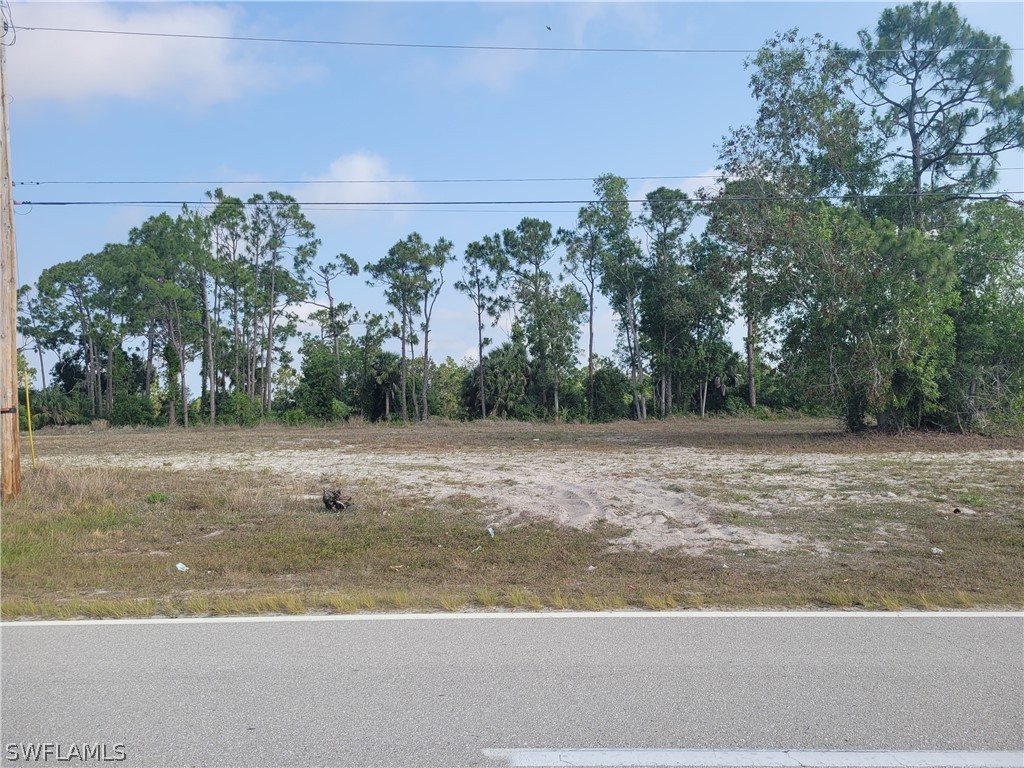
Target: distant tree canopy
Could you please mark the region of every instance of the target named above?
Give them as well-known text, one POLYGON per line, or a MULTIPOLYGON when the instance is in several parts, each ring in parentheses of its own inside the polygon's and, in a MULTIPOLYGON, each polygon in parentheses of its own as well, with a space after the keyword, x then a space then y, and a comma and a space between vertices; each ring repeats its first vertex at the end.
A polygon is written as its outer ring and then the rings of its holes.
POLYGON ((19 292, 19 329, 28 355, 38 356, 43 388, 33 395, 33 416, 40 425, 103 418, 115 424, 257 423, 266 418, 305 421, 504 418, 566 420, 637 419, 758 407, 803 409, 840 415, 849 428, 986 430, 1024 428, 1024 205, 992 193, 1003 153, 1024 148, 1024 88, 1014 87, 1008 46, 997 36, 969 27, 951 4, 921 2, 883 10, 874 30, 861 30, 854 50, 793 30, 777 33, 747 62, 755 119, 727 133, 718 146, 720 180, 693 197, 663 186, 634 201, 626 179, 606 173, 593 181, 594 198, 566 229, 532 217, 467 244, 460 259, 451 240, 429 243, 414 231, 362 266, 344 252, 325 259, 313 225, 293 197, 274 191, 242 200, 217 189, 207 193, 208 205, 150 217, 119 243, 51 267, 19 292), (430 356, 435 306, 453 299, 446 283, 473 309, 477 358, 437 361, 430 356), (602 297, 615 313, 619 345, 613 360, 595 355, 595 303, 602 297), (351 282, 361 271, 392 308, 387 315, 361 311, 351 303, 351 282), (743 355, 732 351, 725 332, 737 318, 746 324, 743 355), (496 344, 487 332, 507 319, 508 338, 496 344), (47 381, 43 353, 58 355, 47 381))

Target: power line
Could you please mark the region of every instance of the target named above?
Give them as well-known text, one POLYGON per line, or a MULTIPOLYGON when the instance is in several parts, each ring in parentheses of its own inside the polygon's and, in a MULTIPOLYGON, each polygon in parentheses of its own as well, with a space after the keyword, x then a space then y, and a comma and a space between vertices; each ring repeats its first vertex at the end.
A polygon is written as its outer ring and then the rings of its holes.
MULTIPOLYGON (((76 185, 95 185, 124 186, 136 185, 215 186, 329 185, 362 184, 453 184, 476 183, 482 184, 497 183, 553 183, 593 181, 597 176, 570 177, 446 178, 414 179, 353 179, 305 180, 301 179, 254 181, 222 180, 46 180, 16 181, 13 186, 76 185)), ((684 174, 680 175, 620 177, 628 181, 655 181, 709 179, 720 179, 721 174, 684 174)), ((1000 167, 998 171, 1024 171, 1024 167, 1000 167)))
MULTIPOLYGON (((491 208, 481 207, 473 208, 459 208, 437 207, 427 209, 412 207, 377 208, 371 207, 346 208, 344 204, 332 204, 311 203, 302 205, 304 210, 326 213, 389 213, 475 214, 577 214, 578 208, 491 208)), ((117 207, 124 208, 144 208, 156 210, 164 210, 168 207, 165 203, 125 203, 117 207)), ((15 203, 17 208, 25 208, 24 212, 15 210, 16 215, 29 216, 37 203, 27 202, 15 203)))
MULTIPOLYGON (((471 183, 545 183, 593 181, 597 176, 579 177, 487 178, 411 179, 380 179, 283 180, 263 181, 211 181, 205 180, 183 181, 127 180, 51 180, 14 182, 15 186, 72 185, 205 185, 209 186, 232 185, 260 186, 275 185, 300 185, 375 184, 448 184, 471 183)), ((622 177, 629 181, 656 180, 719 179, 717 174, 697 175, 645 176, 622 177)))
POLYGON ((354 212, 365 213, 369 212, 384 213, 500 213, 527 214, 552 214, 557 213, 576 214, 578 209, 568 208, 440 208, 425 209, 412 207, 408 208, 372 208, 368 207, 352 208, 347 208, 336 206, 319 207, 319 203, 305 206, 305 210, 309 211, 332 212, 354 212))
MULTIPOLYGON (((21 25, 16 30, 127 36, 226 41, 352 47, 458 50, 470 51, 598 53, 721 54, 748 54, 757 53, 762 49, 724 48, 660 48, 531 46, 411 43, 293 38, 281 38, 250 36, 218 35, 82 28, 30 26, 21 25)), ((913 53, 967 52, 1000 52, 1006 50, 1018 52, 1024 49, 1003 47, 991 48, 960 48, 918 49, 913 53)), ((903 49, 872 49, 869 53, 889 54, 903 52, 903 49)), ((841 52, 860 52, 860 49, 836 48, 841 52)))
MULTIPOLYGON (((230 204, 249 207, 261 204, 272 206, 292 205, 330 207, 347 206, 354 210, 375 206, 391 209, 402 207, 416 207, 522 205, 580 205, 601 204, 600 200, 586 199, 481 200, 423 201, 322 201, 300 202, 292 200, 278 201, 264 199, 256 202, 238 201, 230 204)), ((730 195, 717 196, 706 201, 693 200, 690 202, 761 201, 837 200, 842 201, 875 199, 949 197, 947 192, 924 192, 919 196, 912 193, 883 193, 848 195, 730 195)), ((205 200, 194 201, 182 200, 64 200, 60 201, 20 201, 15 204, 54 207, 87 206, 204 206, 213 205, 217 201, 205 200)), ((1007 192, 955 195, 956 199, 973 200, 1010 199, 1010 195, 1024 195, 1024 191, 1005 191, 1007 192)), ((631 204, 647 203, 647 199, 628 199, 620 202, 631 204)))

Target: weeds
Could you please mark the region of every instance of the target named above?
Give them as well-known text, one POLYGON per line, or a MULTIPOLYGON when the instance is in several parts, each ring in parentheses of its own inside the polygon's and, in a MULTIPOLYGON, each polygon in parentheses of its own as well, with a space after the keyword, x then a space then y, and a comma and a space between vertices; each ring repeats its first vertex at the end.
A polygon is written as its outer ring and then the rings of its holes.
POLYGON ((521 587, 516 587, 508 591, 506 596, 506 600, 509 605, 514 608, 522 608, 528 606, 531 600, 531 596, 526 590, 521 587))
POLYGON ((678 604, 674 598, 670 595, 643 595, 642 600, 643 606, 651 610, 661 611, 670 610, 677 608, 678 604))
MULTIPOLYGON (((401 485, 349 479, 344 485, 354 498, 353 509, 337 516, 322 513, 321 481, 336 484, 339 478, 281 473, 251 459, 248 471, 220 469, 179 471, 181 454, 201 449, 206 455, 238 450, 239 430, 108 432, 41 436, 36 450, 59 457, 25 474, 22 497, 4 507, 0 562, 3 618, 46 617, 217 616, 270 613, 493 609, 674 609, 831 606, 847 609, 864 608, 1018 606, 1024 603, 1024 516, 1021 480, 1011 462, 983 461, 964 469, 960 451, 1012 444, 913 436, 880 440, 843 437, 818 422, 676 421, 646 425, 426 425, 403 429, 345 428, 345 440, 357 449, 385 457, 399 441, 402 452, 502 448, 510 472, 519 451, 561 451, 598 457, 634 449, 681 446, 708 449, 707 470, 688 473, 666 460, 662 466, 684 504, 694 497, 707 502, 708 523, 799 537, 803 544, 781 551, 723 546, 701 555, 679 550, 648 552, 608 548, 622 530, 607 522, 582 531, 527 516, 488 537, 495 506, 470 494, 471 480, 451 494, 406 492, 401 485), (815 487, 823 472, 801 473, 800 453, 832 454, 843 468, 828 494, 815 487), (151 469, 118 468, 115 457, 98 468, 69 466, 79 456, 103 451, 156 457, 151 469), (910 497, 907 460, 892 451, 928 450, 937 459, 915 466, 910 497), (751 460, 717 471, 714 457, 741 456, 758 451, 751 460), (953 514, 958 504, 978 514, 953 514), (803 494, 808 502, 782 504, 803 494)), ((261 427, 244 433, 254 455, 307 439, 327 451, 336 445, 328 430, 261 427)), ((624 460, 612 475, 628 479, 635 468, 624 460)), ((436 482, 448 482, 430 461, 422 461, 436 482)))
POLYGON ((902 606, 898 598, 894 595, 889 594, 880 596, 879 601, 885 610, 894 612, 902 610, 902 606))
POLYGON ((476 590, 474 597, 476 603, 482 607, 487 608, 491 608, 499 604, 500 598, 498 594, 493 588, 487 587, 483 587, 476 590))
POLYGON ((564 597, 560 591, 557 591, 547 598, 547 605, 552 608, 558 610, 564 610, 569 608, 569 601, 564 597))
POLYGON ((467 604, 467 600, 462 595, 444 594, 438 598, 438 602, 441 609, 447 612, 457 612, 463 610, 467 604))

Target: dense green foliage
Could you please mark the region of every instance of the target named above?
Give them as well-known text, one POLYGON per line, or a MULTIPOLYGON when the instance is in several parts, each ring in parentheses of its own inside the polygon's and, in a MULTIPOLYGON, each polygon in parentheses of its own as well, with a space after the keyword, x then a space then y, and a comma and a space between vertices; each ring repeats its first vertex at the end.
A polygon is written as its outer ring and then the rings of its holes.
POLYGON ((633 201, 626 179, 607 173, 594 180, 594 201, 582 208, 571 230, 532 217, 467 245, 454 287, 473 307, 478 358, 437 362, 429 354, 434 308, 458 255, 445 237, 431 245, 414 231, 364 268, 370 285, 381 288, 393 314, 362 313, 345 300, 344 280, 358 276, 361 267, 344 252, 323 261, 314 228, 294 199, 275 191, 243 201, 214 190, 207 209, 155 215, 129 233, 126 241, 44 270, 35 286, 22 288, 19 328, 31 351, 55 350, 60 358, 33 397, 36 424, 61 424, 99 418, 118 424, 254 423, 273 417, 287 422, 491 417, 512 419, 597 420, 770 407, 835 413, 854 431, 868 428, 1014 429, 1024 427, 1024 206, 992 193, 1001 153, 1024 146, 1024 88, 1013 89, 1008 48, 1000 39, 964 24, 953 5, 916 3, 884 10, 874 31, 861 30, 854 52, 793 30, 774 35, 747 63, 756 118, 724 136, 719 148, 721 179, 694 198, 665 186, 633 201), (596 358, 594 306, 602 295, 615 314, 620 338, 615 360, 596 358), (742 357, 725 340, 732 320, 743 319, 748 334, 742 357), (495 347, 486 330, 508 316, 510 339, 495 347), (198 374, 201 392, 188 389, 198 374))

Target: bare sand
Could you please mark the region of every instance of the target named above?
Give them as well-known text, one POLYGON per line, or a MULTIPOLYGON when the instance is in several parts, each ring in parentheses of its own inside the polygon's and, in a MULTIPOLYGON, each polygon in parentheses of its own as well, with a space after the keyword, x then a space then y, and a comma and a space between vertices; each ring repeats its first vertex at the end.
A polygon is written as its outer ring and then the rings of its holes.
POLYGON ((309 493, 325 485, 344 488, 348 482, 369 482, 392 493, 441 499, 465 493, 483 503, 488 523, 498 528, 537 518, 583 529, 605 521, 628 532, 609 541, 616 548, 654 551, 677 547, 696 554, 714 547, 779 551, 797 547, 827 552, 825 545, 795 534, 773 532, 770 525, 749 523, 751 516, 766 524, 773 515, 853 503, 915 503, 942 513, 974 514, 974 510, 955 504, 956 492, 984 477, 1024 477, 1024 452, 1009 449, 957 453, 895 452, 875 454, 725 452, 705 448, 609 444, 598 450, 548 447, 536 440, 509 450, 487 447, 368 450, 366 446, 317 439, 313 445, 269 450, 168 453, 133 452, 116 456, 88 453, 54 457, 61 464, 181 470, 267 471, 296 478, 309 493))

